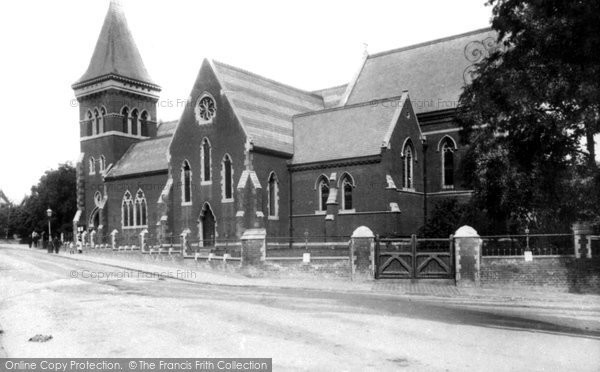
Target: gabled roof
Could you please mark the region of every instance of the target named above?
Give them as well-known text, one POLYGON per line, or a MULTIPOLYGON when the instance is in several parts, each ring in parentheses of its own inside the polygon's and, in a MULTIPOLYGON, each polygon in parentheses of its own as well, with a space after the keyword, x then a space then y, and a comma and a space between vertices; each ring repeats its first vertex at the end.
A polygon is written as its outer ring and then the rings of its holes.
POLYGON ((217 76, 222 85, 223 92, 232 102, 236 114, 255 147, 267 149, 292 155, 293 147, 293 129, 292 116, 301 113, 317 110, 324 109, 323 98, 317 94, 301 90, 217 61, 211 61, 217 76))
POLYGON ((368 56, 348 97, 346 104, 355 104, 399 95, 404 90, 409 90, 415 111, 418 113, 455 108, 465 82, 465 75, 472 64, 482 58, 489 49, 495 46, 496 33, 490 29, 482 29, 463 34, 406 47, 375 54, 368 56))
POLYGON ((145 67, 132 35, 128 27, 126 19, 120 4, 116 1, 112 0, 107 13, 90 62, 87 70, 79 80, 73 85, 76 86, 91 80, 95 80, 102 77, 108 77, 112 75, 119 77, 131 79, 150 84, 158 88, 149 75, 145 67))
POLYGON ((166 171, 168 167, 167 151, 178 121, 163 122, 158 128, 158 133, 157 137, 141 141, 133 144, 115 165, 111 168, 106 177, 111 178, 162 171, 166 171))
POLYGON ((324 110, 317 112, 294 116, 294 131, 295 135, 293 164, 301 164, 377 155, 381 153, 382 146, 386 146, 386 142, 398 119, 397 112, 401 110, 409 96, 405 93, 401 96, 378 101, 358 104, 324 110))

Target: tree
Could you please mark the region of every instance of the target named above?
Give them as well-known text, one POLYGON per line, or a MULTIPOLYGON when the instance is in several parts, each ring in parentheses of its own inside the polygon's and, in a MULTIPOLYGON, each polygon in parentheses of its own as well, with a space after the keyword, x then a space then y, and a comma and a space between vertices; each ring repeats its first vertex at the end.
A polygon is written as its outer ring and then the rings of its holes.
POLYGON ((462 136, 469 148, 463 170, 468 182, 475 192, 474 203, 483 209, 499 230, 510 230, 511 223, 528 224, 543 230, 565 229, 571 222, 580 219, 600 219, 600 176, 594 150, 594 136, 600 133, 600 34, 600 1, 539 0, 490 0, 487 4, 493 6, 492 27, 497 31, 499 47, 475 66, 472 82, 466 87, 461 95, 457 118, 463 129, 462 136))
POLYGON ((52 209, 53 213, 51 220, 52 231, 57 233, 66 232, 64 233, 72 232, 72 220, 77 210, 76 201, 76 170, 70 163, 60 164, 58 169, 47 171, 40 179, 37 185, 31 187, 31 195, 27 196, 15 210, 12 220, 14 225, 14 229, 22 238, 30 235, 32 231, 47 231, 48 218, 46 212, 48 208, 52 209))

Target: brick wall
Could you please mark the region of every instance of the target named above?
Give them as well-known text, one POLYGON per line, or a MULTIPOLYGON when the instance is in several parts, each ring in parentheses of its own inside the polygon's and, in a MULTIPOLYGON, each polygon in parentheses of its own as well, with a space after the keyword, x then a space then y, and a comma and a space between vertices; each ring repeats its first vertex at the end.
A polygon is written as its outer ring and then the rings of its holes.
POLYGON ((543 256, 534 256, 533 261, 527 263, 521 255, 517 257, 481 257, 481 282, 483 286, 523 286, 542 287, 561 291, 595 293, 600 293, 600 258, 586 259, 577 259, 573 257, 543 256))
POLYGON ((340 259, 338 260, 313 260, 307 264, 303 263, 302 260, 285 261, 283 260, 268 260, 265 262, 264 269, 269 272, 273 273, 277 273, 282 276, 288 275, 292 276, 303 273, 310 276, 337 277, 350 277, 350 265, 348 259, 340 259))

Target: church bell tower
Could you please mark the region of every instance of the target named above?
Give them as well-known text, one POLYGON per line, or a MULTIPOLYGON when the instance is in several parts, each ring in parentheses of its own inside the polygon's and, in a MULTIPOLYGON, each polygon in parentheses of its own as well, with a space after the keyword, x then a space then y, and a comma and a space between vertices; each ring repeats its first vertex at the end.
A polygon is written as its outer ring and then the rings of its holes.
POLYGON ((132 144, 145 139, 155 137, 157 129, 156 114, 156 105, 161 88, 149 76, 128 26, 121 6, 116 0, 112 0, 110 4, 90 62, 86 71, 72 86, 79 105, 80 155, 77 166, 77 199, 78 211, 73 221, 75 228, 93 229, 104 234, 110 233, 100 231, 105 226, 106 210, 104 210, 107 194, 104 185, 104 177, 132 144))

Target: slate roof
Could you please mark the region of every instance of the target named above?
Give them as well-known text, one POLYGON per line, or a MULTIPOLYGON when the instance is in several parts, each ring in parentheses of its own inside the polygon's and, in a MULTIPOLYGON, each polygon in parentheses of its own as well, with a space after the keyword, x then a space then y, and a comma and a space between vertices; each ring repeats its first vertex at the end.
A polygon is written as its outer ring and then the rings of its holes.
POLYGON ((120 4, 116 1, 112 0, 107 13, 90 62, 87 70, 74 85, 75 86, 85 82, 109 75, 115 75, 151 84, 158 87, 151 78, 145 67, 132 35, 127 25, 126 19, 120 4))
POLYGON ((166 135, 173 135, 176 129, 178 122, 178 120, 172 120, 174 121, 163 122, 159 123, 157 130, 157 137, 160 137, 166 135))
POLYGON ((478 51, 484 52, 496 38, 495 32, 490 29, 482 29, 463 34, 406 47, 375 54, 368 56, 347 100, 347 104, 353 104, 400 95, 403 90, 408 90, 411 96, 411 101, 417 113, 433 111, 455 107, 465 82, 464 76, 465 70, 481 57, 478 51))
POLYGON ((168 170, 167 154, 169 146, 178 121, 163 122, 158 128, 157 137, 150 139, 138 142, 132 145, 116 164, 112 167, 107 175, 108 178, 118 177, 168 170))
POLYGON ((394 115, 400 106, 402 106, 406 95, 376 102, 376 104, 364 103, 325 110, 318 112, 301 115, 294 117, 294 127, 295 135, 293 164, 300 164, 367 156, 380 154, 382 145, 390 129, 394 124, 394 115))
POLYGON ((253 142, 254 146, 289 154, 293 153, 293 129, 292 116, 301 113, 324 109, 323 98, 317 94, 301 90, 217 61, 212 61, 216 73, 223 87, 224 93, 233 103, 235 112, 246 132, 253 142))
POLYGON ((312 92, 323 97, 324 104, 325 108, 337 107, 342 99, 347 87, 347 84, 318 90, 312 92))

